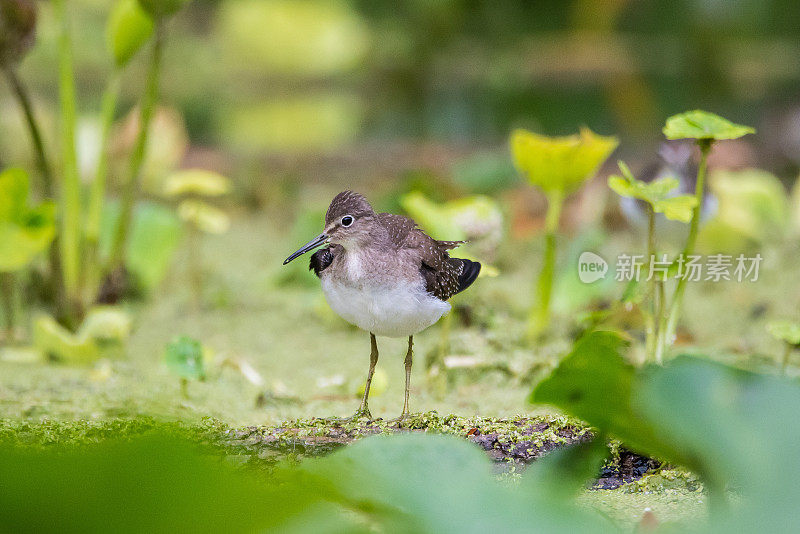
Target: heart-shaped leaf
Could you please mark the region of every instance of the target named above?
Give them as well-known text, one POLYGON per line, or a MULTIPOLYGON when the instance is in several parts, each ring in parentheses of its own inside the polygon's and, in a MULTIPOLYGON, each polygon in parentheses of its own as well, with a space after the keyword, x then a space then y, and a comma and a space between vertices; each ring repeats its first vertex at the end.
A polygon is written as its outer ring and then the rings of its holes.
POLYGON ((753 128, 733 123, 715 114, 699 110, 695 110, 672 116, 667 119, 663 132, 666 137, 671 140, 687 138, 701 140, 723 140, 736 139, 745 135, 755 133, 753 128))
POLYGON ((524 130, 516 130, 511 137, 511 150, 514 162, 519 171, 525 175, 529 181, 546 192, 559 192, 566 194, 573 192, 594 175, 600 166, 618 146, 618 140, 614 137, 600 136, 583 127, 578 135, 562 137, 547 137, 524 130))
POLYGON ((124 67, 151 37, 153 32, 153 22, 150 16, 142 8, 137 0, 119 0, 114 6, 111 12, 106 29, 108 46, 117 67, 124 67))

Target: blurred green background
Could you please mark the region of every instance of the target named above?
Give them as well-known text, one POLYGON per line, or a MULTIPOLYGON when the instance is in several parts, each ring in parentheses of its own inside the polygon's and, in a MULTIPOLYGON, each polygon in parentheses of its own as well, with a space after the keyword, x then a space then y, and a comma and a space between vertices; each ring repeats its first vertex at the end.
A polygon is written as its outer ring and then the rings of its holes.
MULTIPOLYGON (((239 164, 269 154, 307 156, 322 153, 364 151, 405 142, 443 143, 464 146, 503 144, 510 129, 521 124, 552 135, 570 133, 581 124, 644 146, 661 138, 657 126, 667 116, 689 108, 705 108, 760 128, 760 143, 769 148, 769 166, 786 172, 797 163, 800 56, 800 11, 793 0, 695 0, 661 1, 589 0, 494 1, 438 0, 387 1, 197 0, 170 25, 162 101, 178 111, 193 146, 219 148, 239 164)), ((80 110, 99 109, 100 87, 111 66, 103 45, 108 1, 81 0, 70 3, 76 29, 76 66, 80 110)), ((55 31, 47 3, 41 3, 39 43, 22 68, 40 100, 55 100, 55 31)), ((3 160, 12 160, 22 148, 11 132, 17 116, 6 97, 2 108, 3 160)), ((121 111, 136 100, 143 79, 144 59, 140 56, 125 77, 121 111)))

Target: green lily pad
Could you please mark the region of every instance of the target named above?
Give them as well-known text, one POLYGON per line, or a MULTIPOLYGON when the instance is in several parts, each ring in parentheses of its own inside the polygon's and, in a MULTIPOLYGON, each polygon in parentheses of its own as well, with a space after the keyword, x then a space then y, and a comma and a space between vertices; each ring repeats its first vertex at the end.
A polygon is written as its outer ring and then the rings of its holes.
POLYGON ((736 139, 745 135, 755 133, 754 128, 733 123, 715 114, 699 110, 695 110, 672 116, 667 119, 663 132, 667 139, 673 140, 677 139, 722 140, 736 139))
POLYGON ((11 168, 0 173, 0 272, 12 272, 24 268, 49 246, 55 235, 55 205, 48 201, 33 207, 28 206, 29 181, 27 173, 20 168, 11 168))
POLYGON ((672 191, 679 187, 679 181, 673 177, 663 177, 648 183, 638 180, 633 176, 630 170, 624 162, 620 161, 619 165, 623 176, 616 175, 609 177, 608 182, 609 187, 621 196, 638 199, 650 204, 654 212, 663 214, 666 218, 686 223, 690 223, 697 200, 693 195, 685 195, 671 196, 672 191))
POLYGON ((767 329, 771 335, 777 339, 792 345, 800 345, 800 324, 789 321, 775 321, 767 324, 767 329))
POLYGON ((186 336, 182 336, 167 345, 165 356, 165 360, 168 368, 175 374, 183 379, 201 380, 205 379, 204 349, 202 345, 199 341, 186 336))
POLYGON ((153 32, 153 21, 143 9, 137 0, 119 0, 114 6, 110 14, 106 30, 108 46, 117 67, 124 67, 151 37, 153 32))
POLYGON ((565 137, 548 137, 520 129, 513 132, 511 138, 511 151, 514 162, 519 171, 526 176, 529 181, 546 192, 560 192, 567 194, 575 191, 584 183, 591 178, 600 166, 611 154, 619 144, 616 137, 599 136, 586 128, 582 128, 579 134, 565 137))

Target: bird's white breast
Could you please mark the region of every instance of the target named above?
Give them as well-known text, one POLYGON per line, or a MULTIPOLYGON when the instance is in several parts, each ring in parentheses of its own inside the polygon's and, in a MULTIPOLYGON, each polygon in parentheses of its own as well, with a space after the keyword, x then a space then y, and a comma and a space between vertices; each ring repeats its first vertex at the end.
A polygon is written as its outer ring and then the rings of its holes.
POLYGON ((366 268, 364 260, 357 255, 347 254, 343 260, 341 276, 328 276, 324 270, 321 278, 322 286, 327 302, 335 312, 348 322, 376 335, 392 337, 404 337, 413 335, 432 325, 450 310, 450 304, 435 297, 426 292, 422 278, 411 280, 385 272, 376 272, 366 268))

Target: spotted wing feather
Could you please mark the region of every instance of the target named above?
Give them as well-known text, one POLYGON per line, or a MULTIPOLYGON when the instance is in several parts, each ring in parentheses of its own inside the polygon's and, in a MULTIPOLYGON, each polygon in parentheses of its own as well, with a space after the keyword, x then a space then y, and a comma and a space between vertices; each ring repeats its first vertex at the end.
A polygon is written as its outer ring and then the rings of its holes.
POLYGON ((464 243, 460 241, 439 241, 432 238, 419 229, 414 221, 407 217, 384 213, 380 213, 378 217, 380 222, 387 228, 391 239, 398 248, 418 249, 421 257, 420 273, 425 281, 427 291, 441 300, 446 300, 455 294, 465 289, 474 282, 480 270, 480 263, 456 258, 450 258, 448 251, 464 243))

